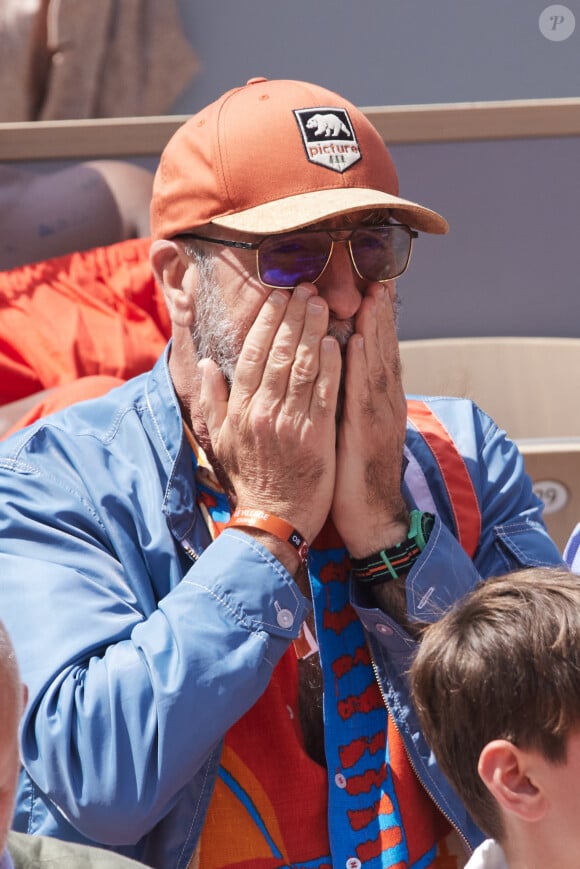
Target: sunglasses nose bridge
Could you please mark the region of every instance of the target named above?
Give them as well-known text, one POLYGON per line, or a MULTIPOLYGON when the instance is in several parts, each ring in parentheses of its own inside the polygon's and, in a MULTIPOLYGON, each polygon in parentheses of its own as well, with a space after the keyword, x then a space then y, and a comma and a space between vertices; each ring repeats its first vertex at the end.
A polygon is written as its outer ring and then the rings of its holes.
POLYGON ((337 229, 333 230, 322 230, 334 243, 345 243, 349 242, 353 234, 354 230, 346 229, 337 229))
POLYGON ((357 263, 352 241, 356 231, 355 229, 341 229, 325 231, 332 242, 329 252, 326 265, 327 265, 331 257, 336 244, 342 244, 346 245, 351 265, 356 275, 363 280, 367 280, 361 272, 357 263))
POLYGON ((336 230, 324 230, 325 235, 327 236, 330 242, 325 265, 326 268, 334 252, 335 246, 340 244, 345 245, 352 265, 356 273, 358 274, 358 269, 355 260, 351 242, 354 230, 338 229, 336 230))
POLYGON ((344 245, 353 273, 355 281, 362 280, 366 280, 361 274, 355 259, 351 241, 353 232, 349 230, 340 230, 333 232, 326 230, 324 233, 328 241, 328 249, 325 262, 323 267, 317 278, 312 280, 315 282, 321 278, 326 273, 333 258, 336 254, 336 249, 337 245, 344 245), (335 237, 337 233, 342 234, 342 238, 335 237))

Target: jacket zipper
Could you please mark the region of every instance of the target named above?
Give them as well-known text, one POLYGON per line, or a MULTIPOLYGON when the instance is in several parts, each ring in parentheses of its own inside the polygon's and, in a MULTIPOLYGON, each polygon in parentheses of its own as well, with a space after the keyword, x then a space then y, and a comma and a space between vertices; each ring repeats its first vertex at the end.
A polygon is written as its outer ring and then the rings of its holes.
POLYGON ((198 560, 199 556, 191 546, 185 541, 181 541, 182 547, 186 553, 191 559, 194 563, 198 560))
MULTIPOLYGON (((420 784, 437 808, 446 819, 450 825, 457 833, 467 850, 468 856, 473 850, 466 837, 444 809, 430 792, 418 772, 413 760, 410 755, 405 742, 401 735, 401 741, 409 764, 420 784)), ((377 684, 386 709, 391 719, 400 736, 400 732, 391 708, 384 692, 376 663, 372 654, 370 656, 372 666, 377 684)))

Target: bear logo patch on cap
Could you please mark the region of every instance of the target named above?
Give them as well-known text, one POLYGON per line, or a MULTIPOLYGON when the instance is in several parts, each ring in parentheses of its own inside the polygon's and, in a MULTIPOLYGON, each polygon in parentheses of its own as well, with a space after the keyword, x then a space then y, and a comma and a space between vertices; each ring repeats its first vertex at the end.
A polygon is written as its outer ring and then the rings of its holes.
POLYGON ((302 136, 308 160, 335 171, 342 173, 361 159, 360 149, 348 113, 345 109, 334 107, 320 107, 307 109, 293 110, 302 136))

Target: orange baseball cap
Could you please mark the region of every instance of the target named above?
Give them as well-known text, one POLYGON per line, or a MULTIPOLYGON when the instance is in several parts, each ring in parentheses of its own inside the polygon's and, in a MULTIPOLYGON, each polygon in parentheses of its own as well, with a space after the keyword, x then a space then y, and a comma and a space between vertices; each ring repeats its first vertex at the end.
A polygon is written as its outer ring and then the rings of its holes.
POLYGON ((241 88, 233 89, 189 119, 176 131, 163 151, 155 177, 151 207, 151 231, 153 238, 168 238, 209 223, 249 233, 268 234, 293 230, 341 214, 376 208, 391 209, 395 219, 428 233, 446 233, 449 227, 444 217, 422 205, 400 198, 396 171, 388 149, 372 124, 358 108, 335 93, 308 82, 254 78, 241 88))

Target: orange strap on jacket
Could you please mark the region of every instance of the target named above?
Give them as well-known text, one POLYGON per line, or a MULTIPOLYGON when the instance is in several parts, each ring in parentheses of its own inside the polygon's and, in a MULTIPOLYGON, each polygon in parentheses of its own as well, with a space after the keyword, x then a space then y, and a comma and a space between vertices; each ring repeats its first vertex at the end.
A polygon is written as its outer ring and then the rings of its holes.
POLYGON ((481 512, 472 481, 464 461, 447 429, 435 415, 426 402, 414 399, 408 401, 408 417, 422 436, 436 461, 448 493, 458 539, 463 548, 469 556, 473 557, 479 542, 481 531, 481 512))

